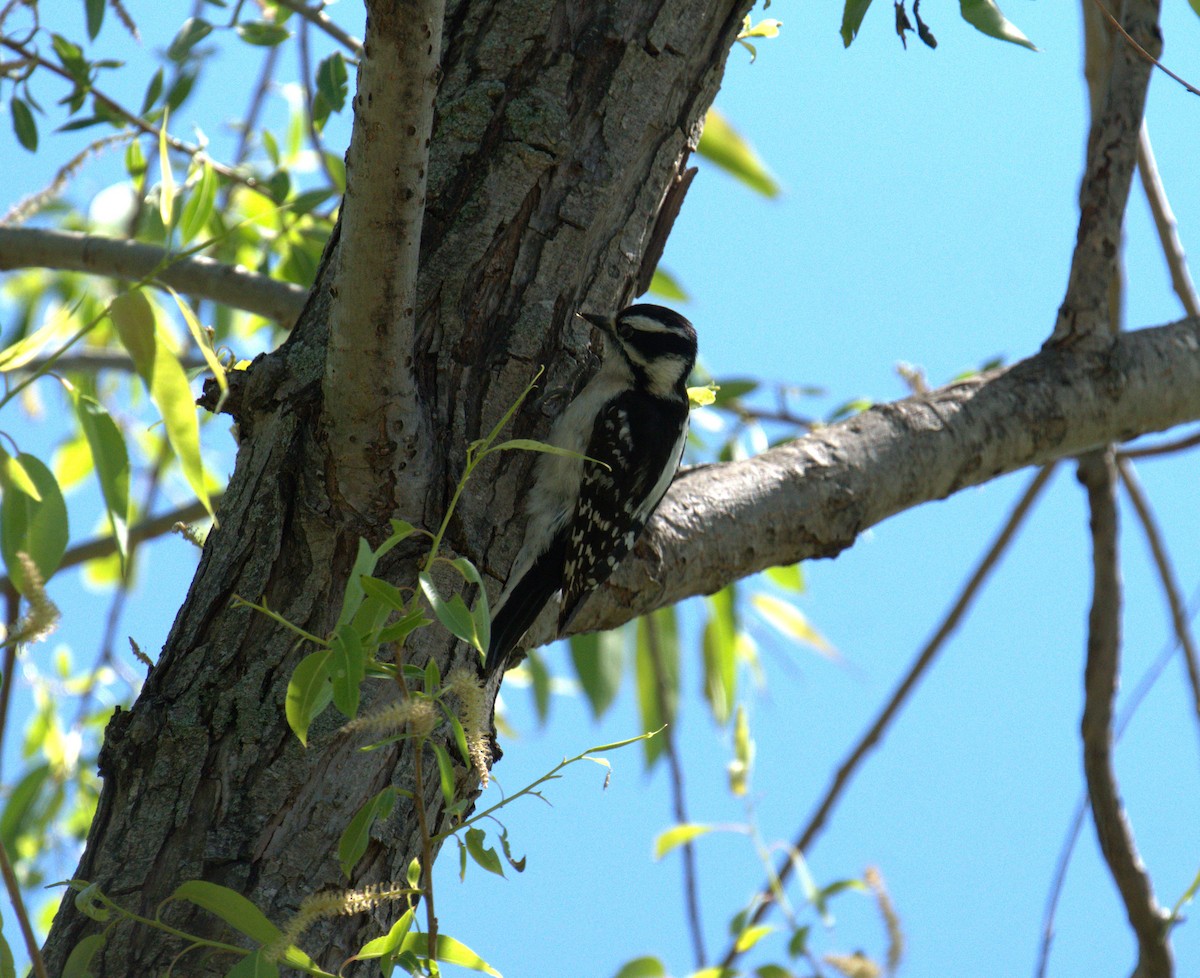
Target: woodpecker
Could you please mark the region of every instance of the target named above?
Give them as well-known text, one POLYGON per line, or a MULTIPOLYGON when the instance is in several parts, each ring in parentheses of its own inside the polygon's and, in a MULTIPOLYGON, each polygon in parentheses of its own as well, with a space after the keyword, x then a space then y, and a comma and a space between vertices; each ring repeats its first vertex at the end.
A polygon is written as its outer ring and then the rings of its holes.
POLYGON ((585 458, 540 453, 526 504, 528 520, 524 539, 493 613, 485 671, 488 676, 509 666, 512 651, 557 592, 562 594, 557 626, 561 635, 592 592, 605 582, 633 545, 677 472, 687 436, 689 408, 686 384, 697 355, 697 335, 690 321, 672 310, 655 304, 635 304, 610 317, 585 313, 579 315, 606 333, 605 354, 600 369, 555 421, 546 441, 585 458))

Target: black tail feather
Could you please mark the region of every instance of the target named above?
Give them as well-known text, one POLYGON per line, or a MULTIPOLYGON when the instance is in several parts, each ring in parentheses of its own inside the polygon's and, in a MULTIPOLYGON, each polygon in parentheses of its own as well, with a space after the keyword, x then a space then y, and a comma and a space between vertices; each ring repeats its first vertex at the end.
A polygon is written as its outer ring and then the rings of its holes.
POLYGON ((510 654, 560 587, 564 551, 561 544, 553 547, 539 558, 512 590, 491 620, 491 636, 485 663, 485 674, 489 676, 499 670, 507 668, 510 654))

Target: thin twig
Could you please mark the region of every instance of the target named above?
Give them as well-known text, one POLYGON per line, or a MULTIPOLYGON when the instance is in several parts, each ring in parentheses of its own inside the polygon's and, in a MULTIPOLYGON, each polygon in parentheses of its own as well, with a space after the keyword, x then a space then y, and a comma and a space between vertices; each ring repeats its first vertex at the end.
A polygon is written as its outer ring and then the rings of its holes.
POLYGON ((1131 36, 1118 20, 1104 5, 1101 0, 1093 0, 1093 2, 1110 24, 1125 40, 1136 53, 1145 61, 1158 68, 1192 94, 1200 96, 1200 90, 1190 84, 1185 80, 1167 68, 1131 36))
MULTIPOLYGON (((703 935, 702 917, 699 904, 699 885, 694 841, 689 840, 682 847, 684 893, 687 917, 697 971, 704 969, 707 958, 703 935)), ((671 714, 666 695, 667 677, 660 638, 658 622, 653 614, 641 619, 646 631, 647 646, 654 674, 653 679, 659 714, 663 721, 671 714)), ((670 774, 674 818, 677 824, 683 825, 689 821, 687 811, 682 769, 672 725, 668 725, 660 736, 664 737, 664 750, 670 774)))
POLYGON ((1200 298, 1197 294, 1190 272, 1174 214, 1171 209, 1158 169, 1146 122, 1143 120, 1139 136, 1138 153, 1138 167, 1144 192, 1147 197, 1171 278, 1174 289, 1189 316, 1200 316, 1200 298))
POLYGON ((21 930, 32 965, 33 972, 39 978, 48 978, 48 972, 32 928, 17 879, 3 842, 0 840, 0 867, 11 902, 21 930))
MULTIPOLYGON (((262 185, 254 178, 211 158, 202 147, 188 143, 168 133, 163 137, 170 148, 191 158, 207 160, 217 174, 270 198, 270 189, 262 185)), ((89 91, 95 101, 140 131, 158 138, 160 134, 159 129, 96 88, 90 86, 89 91)), ((30 62, 48 70, 73 84, 77 84, 76 80, 67 70, 9 38, 0 37, 0 44, 19 54, 30 62)))
POLYGON ((1121 459, 1128 459, 1145 458, 1173 454, 1200 445, 1200 432, 1174 441, 1146 447, 1122 450, 1117 453, 1117 457, 1121 459))
MULTIPOLYGON (((177 522, 187 523, 207 518, 208 512, 200 502, 194 502, 178 509, 145 520, 130 528, 128 535, 130 546, 167 534, 177 522)), ((58 572, 91 560, 106 557, 117 551, 116 543, 111 535, 99 537, 73 547, 66 551, 59 565, 58 572)), ((14 594, 15 590, 9 577, 0 577, 0 594, 14 594)), ((214 508, 219 504, 222 494, 214 494, 211 500, 214 508)))
POLYGON ((1165 916, 1154 895, 1152 883, 1139 855, 1122 803, 1112 761, 1113 714, 1119 676, 1121 587, 1118 559, 1116 490, 1117 468, 1110 448, 1081 457, 1077 475, 1087 492, 1093 550, 1093 594, 1088 620, 1087 659, 1084 681, 1085 700, 1081 726, 1084 771, 1098 842, 1138 942, 1137 978, 1171 978, 1174 969, 1165 916))
MULTIPOLYGON (((964 616, 975 596, 1010 544, 1021 524, 1052 474, 1055 462, 1041 468, 1022 494, 999 533, 963 587, 952 607, 933 636, 918 655, 884 707, 839 767, 824 796, 791 848, 805 855, 864 758, 880 740, 895 716, 964 616)), ((767 882, 752 901, 758 905, 746 926, 758 924, 774 901, 772 883, 767 882)), ((780 862, 776 875, 779 886, 786 882, 792 871, 794 860, 787 858, 780 862)), ((735 945, 731 945, 721 963, 721 969, 730 969, 740 953, 735 945)))
MULTIPOLYGON (((1088 810, 1088 799, 1085 791, 1079 799, 1058 857, 1043 916, 1042 935, 1034 978, 1045 978, 1054 932, 1054 920, 1065 882, 1066 874, 1088 810)), ((1154 686, 1175 653, 1177 639, 1173 637, 1167 641, 1157 658, 1146 669, 1133 689, 1128 695, 1115 726, 1115 741, 1119 743, 1138 709, 1154 686)), ((1200 587, 1193 594, 1189 603, 1188 622, 1192 620, 1200 609, 1200 587)))
MULTIPOLYGON (((5 645, 2 674, 0 674, 0 768, 3 762, 3 749, 7 727, 11 697, 15 676, 15 668, 18 642, 10 642, 5 645)), ((12 635, 20 616, 20 596, 11 586, 3 591, 5 606, 5 625, 7 635, 12 635)))
POLYGON ((1117 464, 1119 473, 1146 536, 1167 599, 1174 631, 1183 653, 1185 667, 1192 693, 1193 707, 1196 717, 1200 721, 1200 658, 1191 634, 1186 610, 1172 562, 1166 550, 1165 542, 1133 464, 1126 459, 1118 459, 1117 464))
POLYGON ((357 57, 361 57, 363 53, 363 43, 346 32, 318 8, 309 8, 299 0, 276 0, 278 5, 293 11, 307 21, 320 29, 349 50, 357 57))
POLYGON ((201 255, 173 256, 159 246, 81 233, 29 228, 0 227, 0 270, 40 267, 77 271, 109 277, 136 280, 150 276, 180 292, 248 311, 290 327, 300 313, 308 293, 306 288, 254 273, 240 266, 229 265, 201 255))

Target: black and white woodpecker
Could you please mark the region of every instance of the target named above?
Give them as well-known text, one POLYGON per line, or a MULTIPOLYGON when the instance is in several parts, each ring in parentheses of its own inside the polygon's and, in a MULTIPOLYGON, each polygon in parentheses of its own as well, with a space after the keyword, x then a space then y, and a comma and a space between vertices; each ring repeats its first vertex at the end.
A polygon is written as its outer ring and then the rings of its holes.
POLYGON ((590 593, 604 583, 634 544, 676 474, 687 436, 689 407, 686 383, 697 356, 697 336, 689 320, 666 307, 636 303, 611 318, 582 312, 580 316, 607 333, 603 365, 553 424, 547 442, 588 459, 543 453, 538 456, 526 505, 528 520, 524 540, 494 611, 485 669, 488 676, 510 665, 510 655, 547 604, 560 592, 559 633, 567 627, 590 593))

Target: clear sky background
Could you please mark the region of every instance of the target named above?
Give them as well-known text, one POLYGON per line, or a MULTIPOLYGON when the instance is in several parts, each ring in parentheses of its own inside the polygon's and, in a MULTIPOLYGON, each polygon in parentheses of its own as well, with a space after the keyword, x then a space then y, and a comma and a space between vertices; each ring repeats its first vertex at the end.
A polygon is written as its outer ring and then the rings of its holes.
MULTIPOLYGON (((960 19, 953 3, 921 10, 941 43, 931 52, 913 38, 905 52, 893 33, 891 5, 878 0, 851 49, 842 49, 836 5, 775 3, 766 14, 785 23, 780 38, 758 43, 758 61, 735 49, 717 105, 757 147, 785 188, 780 199, 765 200, 703 163, 662 262, 691 296, 680 308, 698 325, 704 362, 715 375, 821 387, 829 393, 797 405, 816 417, 857 396, 885 401, 906 394, 896 363, 918 364, 935 386, 998 355, 1010 362, 1035 353, 1054 325, 1074 244, 1086 120, 1078 6, 1008 0, 1004 11, 1041 49, 1036 53, 984 37, 960 19)), ((1031 975, 1055 859, 1082 790, 1078 730, 1090 556, 1084 495, 1064 463, 982 597, 879 750, 869 759, 809 856, 819 885, 880 867, 906 932, 905 975, 1031 975)), ((725 790, 730 734, 714 725, 697 693, 701 674, 695 610, 684 610, 683 686, 679 729, 692 821, 756 825, 766 841, 792 839, 847 752, 935 627, 1032 474, 1025 471, 888 520, 835 560, 807 563, 803 611, 840 651, 840 664, 789 644, 747 610, 770 684, 748 700, 757 753, 749 805, 725 790)), ((472 866, 462 886, 452 851, 438 864, 440 926, 472 946, 506 975, 610 976, 631 957, 658 954, 676 976, 692 970, 676 853, 655 864, 651 842, 673 819, 664 769, 645 774, 637 748, 609 756, 615 768, 607 791, 599 767, 578 765, 545 791, 551 807, 526 799, 504 815, 515 854, 528 856, 528 871, 501 881, 472 866)), ((1198 733, 1179 661, 1171 661, 1116 751, 1123 796, 1161 902, 1171 907, 1200 869, 1198 733)), ((1124 975, 1133 969, 1135 946, 1088 823, 1070 869, 1058 918, 1050 975, 1124 975)), ((579 695, 557 695, 549 724, 539 728, 525 689, 506 685, 505 706, 516 730, 495 773, 509 791, 531 781, 567 755, 639 732, 631 682, 599 726, 579 695)), ((1161 73, 1152 82, 1147 122, 1185 246, 1200 255, 1199 102, 1161 73)), ((1168 612, 1133 513, 1122 506, 1126 590, 1123 700, 1170 640, 1168 612)), ((1200 591, 1199 466, 1195 454, 1140 465, 1186 594, 1200 591)), ((730 831, 698 841, 701 898, 710 957, 725 952, 729 919, 762 881, 762 869, 746 836, 730 831)), ((1143 195, 1135 184, 1127 226, 1127 327, 1138 328, 1180 318, 1143 195)), ((121 626, 152 654, 161 646, 196 562, 187 545, 173 539, 144 553, 143 588, 121 626)), ((242 111, 257 65, 230 45, 173 130, 202 122, 219 159, 233 138, 219 123, 242 111)), ((814 924, 815 947, 883 954, 883 928, 869 899, 849 892, 835 899, 833 932, 814 924)), ((76 573, 65 573, 51 589, 68 616, 56 638, 87 662, 109 596, 82 590, 76 573)), ((49 137, 37 158, 21 151, 3 123, 5 203, 44 184, 72 137, 49 137)), ((1164 63, 1194 83, 1200 80, 1200 20, 1183 0, 1166 3, 1164 63)), ((166 43, 182 14, 132 1, 149 50, 166 43)), ((83 202, 120 176, 115 156, 84 169, 71 194, 83 202)), ((1200 974, 1200 933, 1190 921, 1175 932, 1179 975, 1200 974)), ((207 425, 205 448, 216 469, 228 473, 232 455, 223 424, 207 425)), ((30 451, 40 451, 50 429, 7 417, 2 424, 30 451)), ((109 22, 99 41, 120 44, 132 64, 150 60, 109 22)), ((361 35, 361 11, 348 0, 335 7, 339 21, 361 35)), ((558 674, 571 674, 564 647, 544 652, 558 674)), ((130 79, 128 101, 137 103, 152 67, 130 79)), ((333 122, 329 141, 340 153, 346 125, 333 122)), ((8 740, 5 774, 15 769, 15 739, 8 740)))

